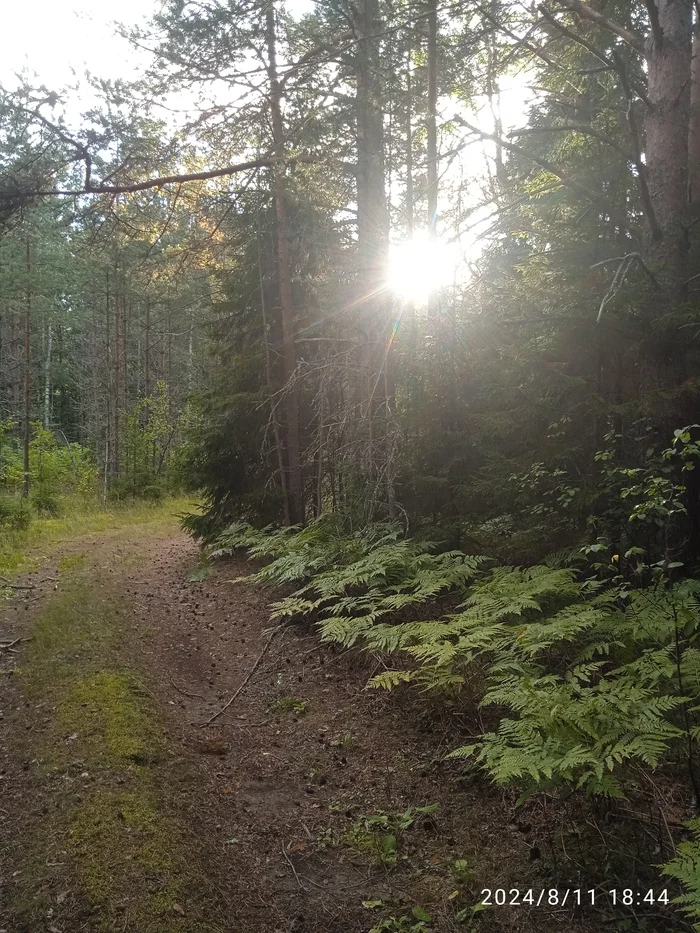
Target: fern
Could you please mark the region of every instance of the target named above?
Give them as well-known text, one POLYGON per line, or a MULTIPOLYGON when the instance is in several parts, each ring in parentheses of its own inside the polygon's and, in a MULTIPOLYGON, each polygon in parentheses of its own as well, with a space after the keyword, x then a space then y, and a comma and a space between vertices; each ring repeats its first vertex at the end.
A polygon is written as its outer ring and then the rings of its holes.
POLYGON ((693 835, 692 839, 682 842, 677 847, 675 857, 670 861, 661 866, 662 873, 679 881, 686 892, 674 900, 681 905, 685 913, 696 919, 700 919, 700 819, 689 821, 686 825, 693 835))
POLYGON ((256 531, 240 523, 227 530, 217 544, 222 551, 245 547, 252 557, 269 560, 252 578, 270 585, 297 583, 299 588, 271 606, 275 619, 312 618, 323 640, 390 656, 398 663, 370 680, 371 688, 391 690, 402 684, 458 694, 466 682, 481 684, 480 704, 500 713, 499 727, 453 754, 472 757, 499 784, 518 784, 527 792, 562 783, 592 794, 623 796, 627 773, 632 766, 656 767, 686 735, 678 714, 681 702, 700 712, 700 650, 689 645, 698 631, 699 582, 636 591, 583 580, 560 554, 546 565, 487 568, 487 560, 455 551, 436 554, 433 544, 406 539, 396 525, 378 524, 346 534, 335 517, 325 517, 303 529, 256 531), (437 599, 448 595, 455 611, 430 618, 437 599), (397 621, 399 612, 414 616, 412 621, 397 621))

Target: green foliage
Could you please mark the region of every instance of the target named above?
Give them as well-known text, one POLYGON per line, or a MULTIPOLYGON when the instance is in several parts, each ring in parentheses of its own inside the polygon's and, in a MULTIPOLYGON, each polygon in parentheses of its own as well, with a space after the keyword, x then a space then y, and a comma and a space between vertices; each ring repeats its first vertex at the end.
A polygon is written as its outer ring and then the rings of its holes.
POLYGON ((380 812, 359 817, 346 832, 343 838, 345 844, 359 851, 370 855, 373 860, 387 867, 394 867, 402 857, 399 849, 402 835, 414 827, 421 818, 434 814, 439 809, 439 803, 409 808, 403 812, 380 812))
POLYGON ((596 580, 590 572, 554 565, 488 568, 484 559, 453 551, 434 554, 432 544, 405 539, 394 525, 374 525, 354 533, 345 532, 338 517, 327 516, 305 528, 257 531, 239 522, 220 537, 214 555, 245 547, 252 557, 269 561, 252 578, 273 585, 303 584, 271 607, 273 619, 307 618, 315 622, 323 639, 402 659, 404 664, 384 670, 368 686, 390 690, 408 683, 493 708, 500 716, 499 728, 453 753, 453 757, 471 757, 500 784, 518 786, 527 793, 558 784, 594 795, 622 796, 636 766, 655 768, 689 740, 685 709, 700 710, 700 654, 693 644, 700 627, 700 583, 670 581, 668 561, 654 577, 655 587, 633 587, 619 574, 611 581, 596 580), (436 606, 444 612, 430 618, 436 606))
POLYGON ((411 909, 411 915, 404 915, 400 917, 391 917, 383 920, 371 927, 369 933, 420 933, 434 929, 433 924, 433 919, 429 913, 420 906, 417 906, 411 909))
POLYGON ((153 396, 139 401, 131 407, 124 420, 121 472, 111 485, 110 494, 115 499, 142 499, 156 503, 162 501, 168 493, 176 492, 182 486, 180 441, 181 423, 187 415, 174 416, 168 388, 165 382, 159 381, 153 396))
MULTIPOLYGON (((691 838, 680 843, 677 847, 674 858, 661 867, 663 874, 679 881, 686 892, 676 900, 687 914, 695 920, 700 920, 700 819, 695 819, 687 823, 687 827, 691 832, 691 838)), ((700 924, 695 924, 695 929, 699 928, 700 924)))
POLYGON ((0 531, 7 529, 14 531, 23 531, 27 530, 31 522, 31 510, 26 500, 14 498, 4 497, 0 499, 0 531))

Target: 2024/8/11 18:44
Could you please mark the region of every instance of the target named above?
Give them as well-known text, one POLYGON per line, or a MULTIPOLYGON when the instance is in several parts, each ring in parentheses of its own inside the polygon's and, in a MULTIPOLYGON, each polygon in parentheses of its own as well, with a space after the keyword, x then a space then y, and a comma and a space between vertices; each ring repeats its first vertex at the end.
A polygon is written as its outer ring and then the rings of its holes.
POLYGON ((665 888, 657 892, 653 889, 637 890, 631 888, 606 890, 599 888, 584 889, 578 888, 521 889, 517 888, 482 889, 480 903, 484 906, 523 906, 534 907, 547 906, 551 907, 578 906, 593 906, 600 905, 602 901, 606 901, 612 906, 652 906, 656 904, 666 905, 671 901, 668 892, 665 888))

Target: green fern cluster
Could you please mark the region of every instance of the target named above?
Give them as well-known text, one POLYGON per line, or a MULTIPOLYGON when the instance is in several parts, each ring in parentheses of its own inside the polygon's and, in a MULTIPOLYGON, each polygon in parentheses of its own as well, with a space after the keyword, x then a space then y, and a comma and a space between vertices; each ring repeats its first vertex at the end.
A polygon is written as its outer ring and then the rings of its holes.
MULTIPOLYGON (((696 819, 689 822, 687 826, 692 833, 692 838, 679 844, 674 858, 661 867, 663 874, 675 879, 680 882, 685 892, 676 900, 687 914, 696 920, 700 920, 700 819, 696 819)), ((694 928, 700 931, 700 923, 696 923, 694 928)))
POLYGON ((244 547, 251 558, 273 558, 261 570, 246 579, 271 585, 304 584, 272 607, 272 619, 313 617, 318 623, 322 639, 350 647, 369 634, 381 618, 409 612, 417 613, 440 596, 452 593, 464 594, 486 560, 457 551, 435 553, 435 544, 403 538, 400 526, 386 523, 375 524, 353 533, 342 533, 334 516, 326 516, 300 530, 290 529, 257 531, 241 523, 232 526, 221 535, 211 556, 216 557, 244 547))
MULTIPOLYGON (((700 739, 700 651, 694 644, 700 630, 700 581, 673 583, 658 575, 654 586, 634 589, 627 582, 601 583, 555 561, 528 568, 490 567, 485 558, 454 551, 438 553, 433 545, 404 538, 398 526, 383 524, 347 533, 332 515, 302 529, 256 531, 245 525, 231 526, 218 542, 219 553, 244 546, 251 556, 269 561, 252 578, 270 585, 301 584, 272 607, 274 619, 313 619, 323 640, 360 647, 397 663, 370 680, 369 687, 391 689, 409 682, 429 691, 447 690, 495 711, 500 724, 470 745, 455 749, 452 758, 471 758, 500 785, 516 785, 526 794, 559 784, 594 795, 621 797, 639 770, 687 755, 688 743, 700 739), (437 606, 452 607, 434 617, 437 606)), ((685 907, 700 918, 700 821, 697 840, 683 844, 665 871, 686 886, 685 907)))

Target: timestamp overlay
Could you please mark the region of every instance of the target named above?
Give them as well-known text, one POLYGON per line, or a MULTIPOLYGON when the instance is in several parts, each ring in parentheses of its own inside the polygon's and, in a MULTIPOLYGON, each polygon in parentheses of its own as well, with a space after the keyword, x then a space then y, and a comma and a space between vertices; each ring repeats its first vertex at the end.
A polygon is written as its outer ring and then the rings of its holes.
POLYGON ((611 888, 556 887, 549 888, 523 887, 499 888, 483 888, 480 893, 480 904, 485 907, 518 906, 529 907, 619 907, 652 907, 656 905, 668 905, 671 901, 671 896, 666 888, 611 888))

